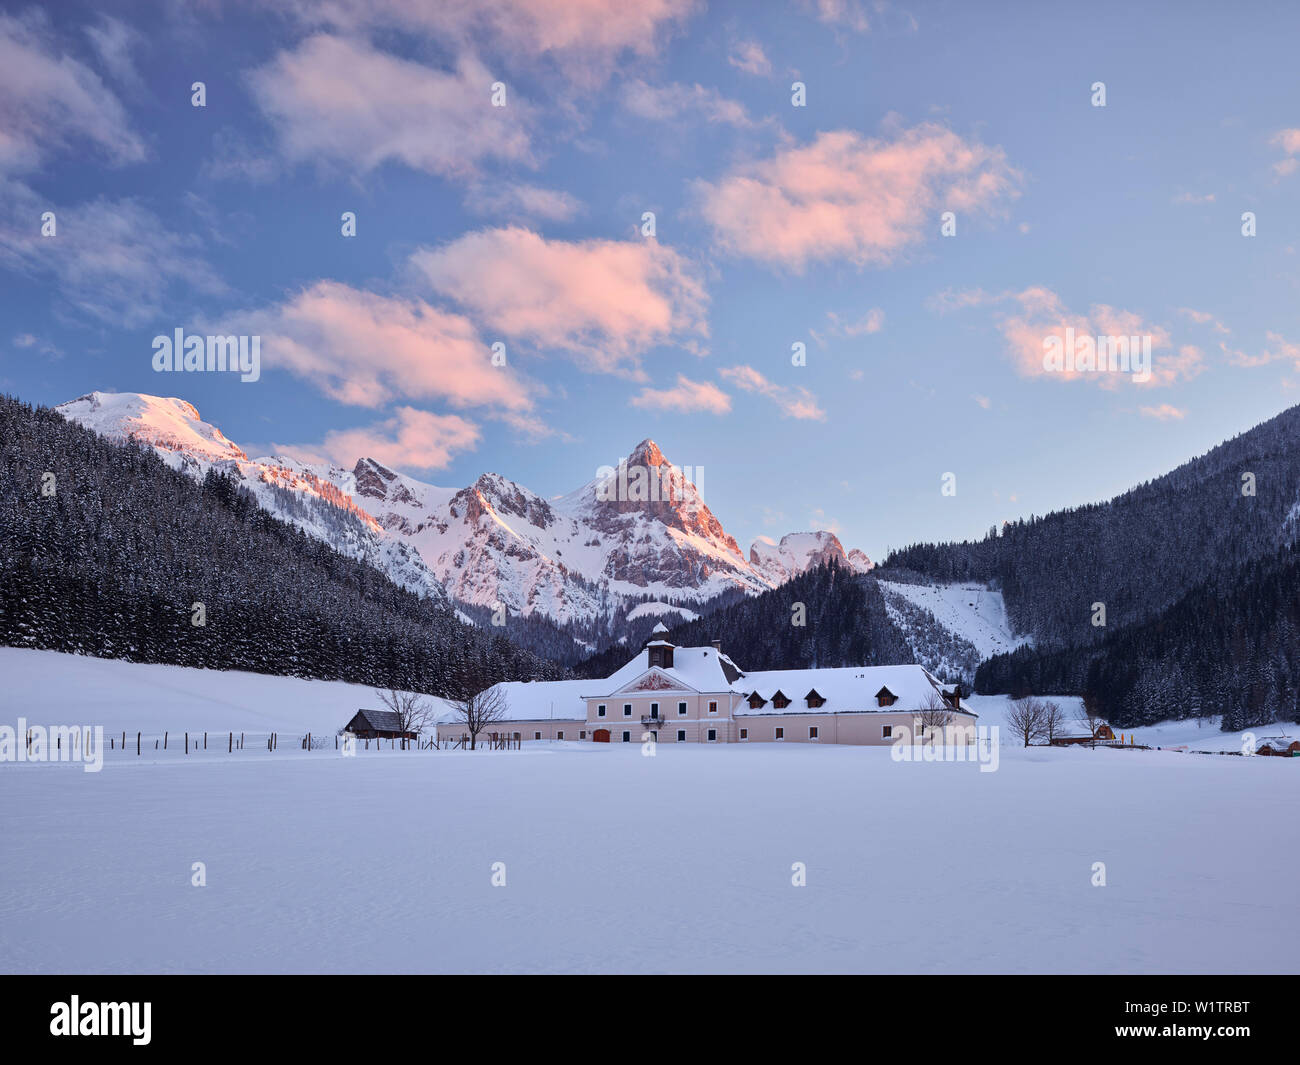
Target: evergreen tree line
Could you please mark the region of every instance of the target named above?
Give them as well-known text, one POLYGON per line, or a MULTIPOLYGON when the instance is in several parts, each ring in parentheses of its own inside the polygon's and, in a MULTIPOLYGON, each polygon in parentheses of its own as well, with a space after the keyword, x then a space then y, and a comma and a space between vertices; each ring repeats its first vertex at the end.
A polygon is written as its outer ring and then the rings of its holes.
POLYGON ((171 469, 147 446, 113 444, 52 412, 0 395, 0 644, 215 669, 235 669, 414 690, 435 695, 449 695, 466 676, 495 679, 553 679, 561 669, 513 646, 503 635, 463 624, 446 603, 416 596, 367 563, 349 558, 263 510, 246 488, 224 474, 210 472, 201 485, 171 469))
POLYGON ((1230 570, 1218 570, 1154 619, 1110 633, 1100 644, 1042 651, 1026 647, 988 659, 976 673, 976 689, 982 693, 1041 694, 1071 692, 1090 696, 1110 723, 1124 729, 1169 720, 1221 715, 1225 732, 1260 727, 1276 721, 1300 722, 1300 548, 1290 545, 1230 570))
MULTIPOLYGON (((907 642, 889 620, 879 583, 833 561, 810 570, 775 589, 722 606, 702 618, 670 627, 669 640, 680 646, 706 646, 715 639, 742 670, 763 670, 889 664, 914 661, 907 642)), ((579 677, 606 677, 622 666, 643 644, 629 640, 627 644, 605 650, 574 668, 579 677)))
POLYGON ((1296 525, 1291 513, 1300 497, 1300 407, 1294 408, 1164 475, 1111 500, 1009 523, 976 542, 913 545, 890 553, 879 573, 888 579, 915 580, 918 575, 935 582, 978 581, 996 584, 1003 594, 1010 622, 1017 632, 1032 635, 1040 647, 1068 647, 1097 642, 1108 631, 1155 617, 1214 570, 1232 571, 1275 550, 1295 537, 1296 525), (1092 626, 1092 603, 1106 604, 1107 628, 1092 626))

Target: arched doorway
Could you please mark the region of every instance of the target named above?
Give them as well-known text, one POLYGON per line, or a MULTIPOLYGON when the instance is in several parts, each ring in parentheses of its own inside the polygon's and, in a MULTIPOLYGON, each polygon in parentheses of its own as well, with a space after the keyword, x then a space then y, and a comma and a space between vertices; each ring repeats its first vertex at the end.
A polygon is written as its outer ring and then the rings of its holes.
POLYGON ((610 731, 607 729, 601 728, 595 730, 593 733, 593 741, 599 743, 610 743, 610 731))

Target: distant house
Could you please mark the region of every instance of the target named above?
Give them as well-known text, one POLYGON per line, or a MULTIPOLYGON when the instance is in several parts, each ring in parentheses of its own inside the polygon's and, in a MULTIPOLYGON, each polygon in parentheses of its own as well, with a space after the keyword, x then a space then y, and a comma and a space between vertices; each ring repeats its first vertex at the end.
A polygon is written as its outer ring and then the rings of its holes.
POLYGON ((1095 735, 1056 737, 1050 743, 1055 746, 1062 746, 1084 744, 1103 741, 1112 741, 1116 738, 1109 725, 1103 724, 1098 727, 1095 735))
POLYGON ((363 709, 358 711, 345 727, 345 731, 351 733, 361 739, 415 739, 418 733, 403 730, 400 716, 395 711, 363 709))
POLYGON ((1300 740, 1293 740, 1288 737, 1270 737, 1260 742, 1256 750, 1256 755, 1291 757, 1300 757, 1300 740))

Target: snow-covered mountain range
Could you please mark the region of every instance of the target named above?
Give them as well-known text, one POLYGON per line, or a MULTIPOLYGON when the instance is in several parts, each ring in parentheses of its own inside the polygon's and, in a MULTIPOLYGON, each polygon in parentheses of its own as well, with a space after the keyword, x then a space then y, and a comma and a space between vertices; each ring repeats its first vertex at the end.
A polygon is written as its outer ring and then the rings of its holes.
POLYGON ((112 440, 148 443, 173 467, 200 479, 212 468, 242 480, 264 508, 353 557, 368 559, 402 585, 424 593, 524 615, 539 613, 560 623, 619 613, 623 603, 648 597, 699 603, 733 587, 754 595, 834 557, 864 573, 873 565, 861 551, 846 551, 834 535, 825 531, 788 534, 777 544, 763 540, 752 545, 748 559, 705 503, 691 480, 649 438, 636 446, 625 460, 628 472, 643 468, 662 489, 645 498, 613 479, 594 479, 571 492, 548 499, 496 473, 484 473, 473 484, 457 489, 429 485, 362 456, 351 469, 307 464, 285 456, 252 458, 183 400, 132 393, 92 393, 56 407, 60 413, 112 440))

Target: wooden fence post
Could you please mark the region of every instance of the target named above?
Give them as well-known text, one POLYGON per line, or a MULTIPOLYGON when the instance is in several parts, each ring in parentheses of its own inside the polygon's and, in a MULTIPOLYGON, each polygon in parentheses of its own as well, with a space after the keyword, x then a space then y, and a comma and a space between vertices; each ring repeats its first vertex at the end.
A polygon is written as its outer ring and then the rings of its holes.
POLYGON ((141 752, 141 734, 138 730, 137 735, 137 756, 140 756, 141 752))
POLYGON ((228 753, 233 753, 233 731, 230 731, 228 738, 228 753))
POLYGON ((163 749, 166 750, 167 748, 167 743, 168 733, 169 732, 165 731, 163 742, 163 749))
POLYGON ((185 754, 188 754, 188 734, 187 730, 184 734, 184 746, 185 754))

